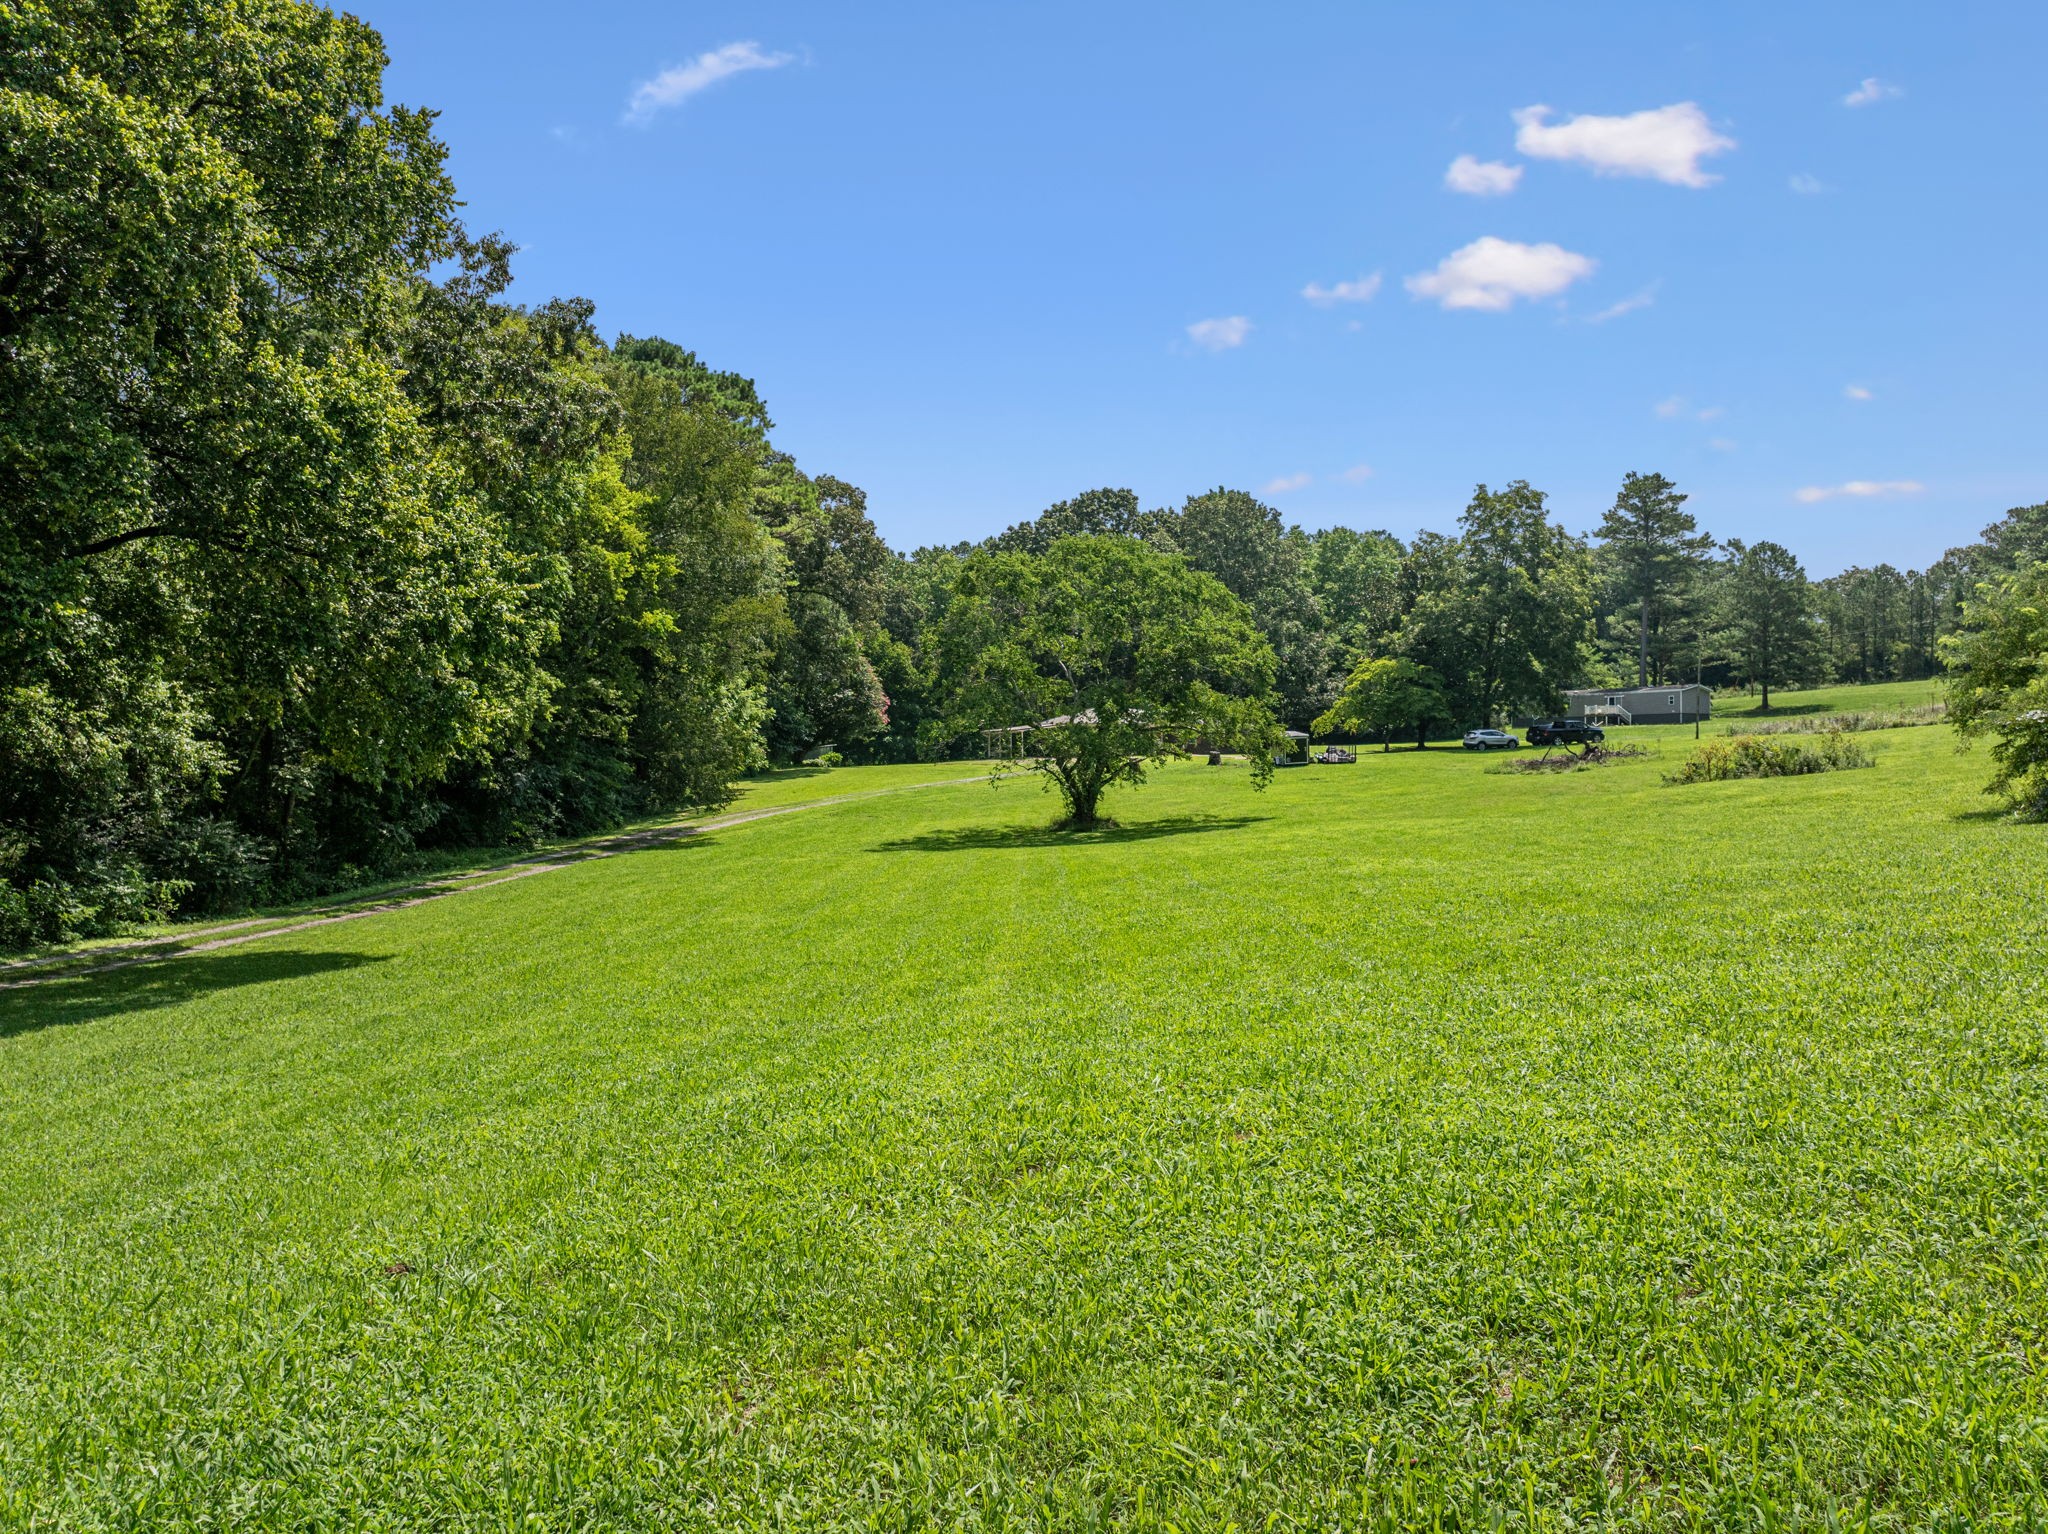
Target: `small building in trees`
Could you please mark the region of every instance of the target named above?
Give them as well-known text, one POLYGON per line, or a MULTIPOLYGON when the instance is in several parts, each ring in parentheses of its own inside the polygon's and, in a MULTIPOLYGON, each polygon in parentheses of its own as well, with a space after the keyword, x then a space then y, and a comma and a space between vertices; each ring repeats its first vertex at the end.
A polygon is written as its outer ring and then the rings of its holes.
POLYGON ((1712 689, 1697 683, 1678 683, 1665 686, 1570 690, 1565 694, 1570 716, 1599 724, 1689 724, 1711 717, 1712 689))

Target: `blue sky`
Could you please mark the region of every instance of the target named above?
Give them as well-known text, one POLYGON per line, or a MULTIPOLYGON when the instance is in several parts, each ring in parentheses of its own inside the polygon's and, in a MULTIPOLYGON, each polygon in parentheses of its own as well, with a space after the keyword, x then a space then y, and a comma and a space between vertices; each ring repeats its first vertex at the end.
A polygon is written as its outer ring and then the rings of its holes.
POLYGON ((524 247, 514 297, 590 296, 604 333, 663 334, 757 380, 798 463, 866 486, 877 523, 898 547, 979 537, 1091 485, 1129 485, 1153 505, 1224 483, 1258 490, 1302 525, 1450 530, 1476 482, 1529 478, 1569 527, 1590 528, 1627 469, 1671 474, 1714 534, 1785 541, 1820 576, 1852 563, 1923 564, 2014 504, 2048 497, 2048 284, 2042 277, 2048 194, 2040 119, 2048 5, 1143 5, 547 4, 370 0, 356 9, 386 34, 393 99, 437 108, 472 227, 503 230, 524 247))

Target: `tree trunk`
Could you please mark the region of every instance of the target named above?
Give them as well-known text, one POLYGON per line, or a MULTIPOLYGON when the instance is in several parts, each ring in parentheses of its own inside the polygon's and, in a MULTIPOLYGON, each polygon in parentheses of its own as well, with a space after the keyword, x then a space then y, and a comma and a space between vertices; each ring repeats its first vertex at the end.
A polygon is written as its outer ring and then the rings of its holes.
POLYGON ((1648 629, 1648 596, 1646 592, 1640 598, 1639 621, 1639 688, 1647 687, 1648 629))
POLYGON ((1066 823, 1069 829, 1091 829, 1097 825, 1099 801, 1103 786, 1099 777, 1091 772, 1076 770, 1060 779, 1069 812, 1066 823))

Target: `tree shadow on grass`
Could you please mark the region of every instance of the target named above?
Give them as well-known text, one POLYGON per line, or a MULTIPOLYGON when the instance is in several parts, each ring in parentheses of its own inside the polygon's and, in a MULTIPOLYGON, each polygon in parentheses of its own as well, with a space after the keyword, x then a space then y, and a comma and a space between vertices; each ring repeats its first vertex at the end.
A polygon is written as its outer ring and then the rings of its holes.
POLYGON ((836 770, 827 766, 812 764, 773 767, 757 774, 751 774, 741 779, 741 783, 762 783, 824 776, 836 770))
POLYGON ((146 961, 108 972, 55 978, 0 991, 0 1039, 45 1028, 84 1023, 123 1014, 179 1004, 221 990, 246 985, 296 979, 384 962, 387 956, 360 953, 272 950, 220 953, 146 961))
POLYGON ((1775 703, 1767 709, 1730 710, 1717 717, 1738 724, 1745 720, 1770 720, 1796 716, 1854 711, 1854 705, 1844 705, 1838 702, 1804 702, 1800 703, 1775 703))
POLYGON ((650 852, 671 852, 713 847, 721 845, 717 832, 694 831, 651 840, 641 845, 619 849, 627 853, 650 852))
POLYGON ((1988 807, 1979 809, 1954 811, 1949 817, 1952 822, 1988 824, 1993 823, 2003 823, 2023 826, 2031 824, 2039 825, 2043 822, 2030 822, 2016 815, 2010 807, 1988 807))
POLYGON ((937 830, 881 843, 868 850, 876 852, 950 852, 1080 846, 1145 841, 1157 838, 1240 829, 1272 818, 1264 816, 1218 817, 1190 815, 1082 831, 1057 829, 1051 826, 977 827, 937 830))

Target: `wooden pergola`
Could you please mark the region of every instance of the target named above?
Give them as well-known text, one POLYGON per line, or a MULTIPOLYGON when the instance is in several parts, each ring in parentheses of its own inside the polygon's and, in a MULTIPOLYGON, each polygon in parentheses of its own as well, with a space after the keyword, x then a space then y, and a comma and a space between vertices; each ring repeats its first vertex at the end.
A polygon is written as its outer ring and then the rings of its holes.
POLYGON ((1009 727, 986 728, 981 731, 985 744, 985 759, 1014 760, 1030 754, 1026 748, 1028 735, 1034 732, 1037 727, 1030 725, 1018 725, 1009 727))

